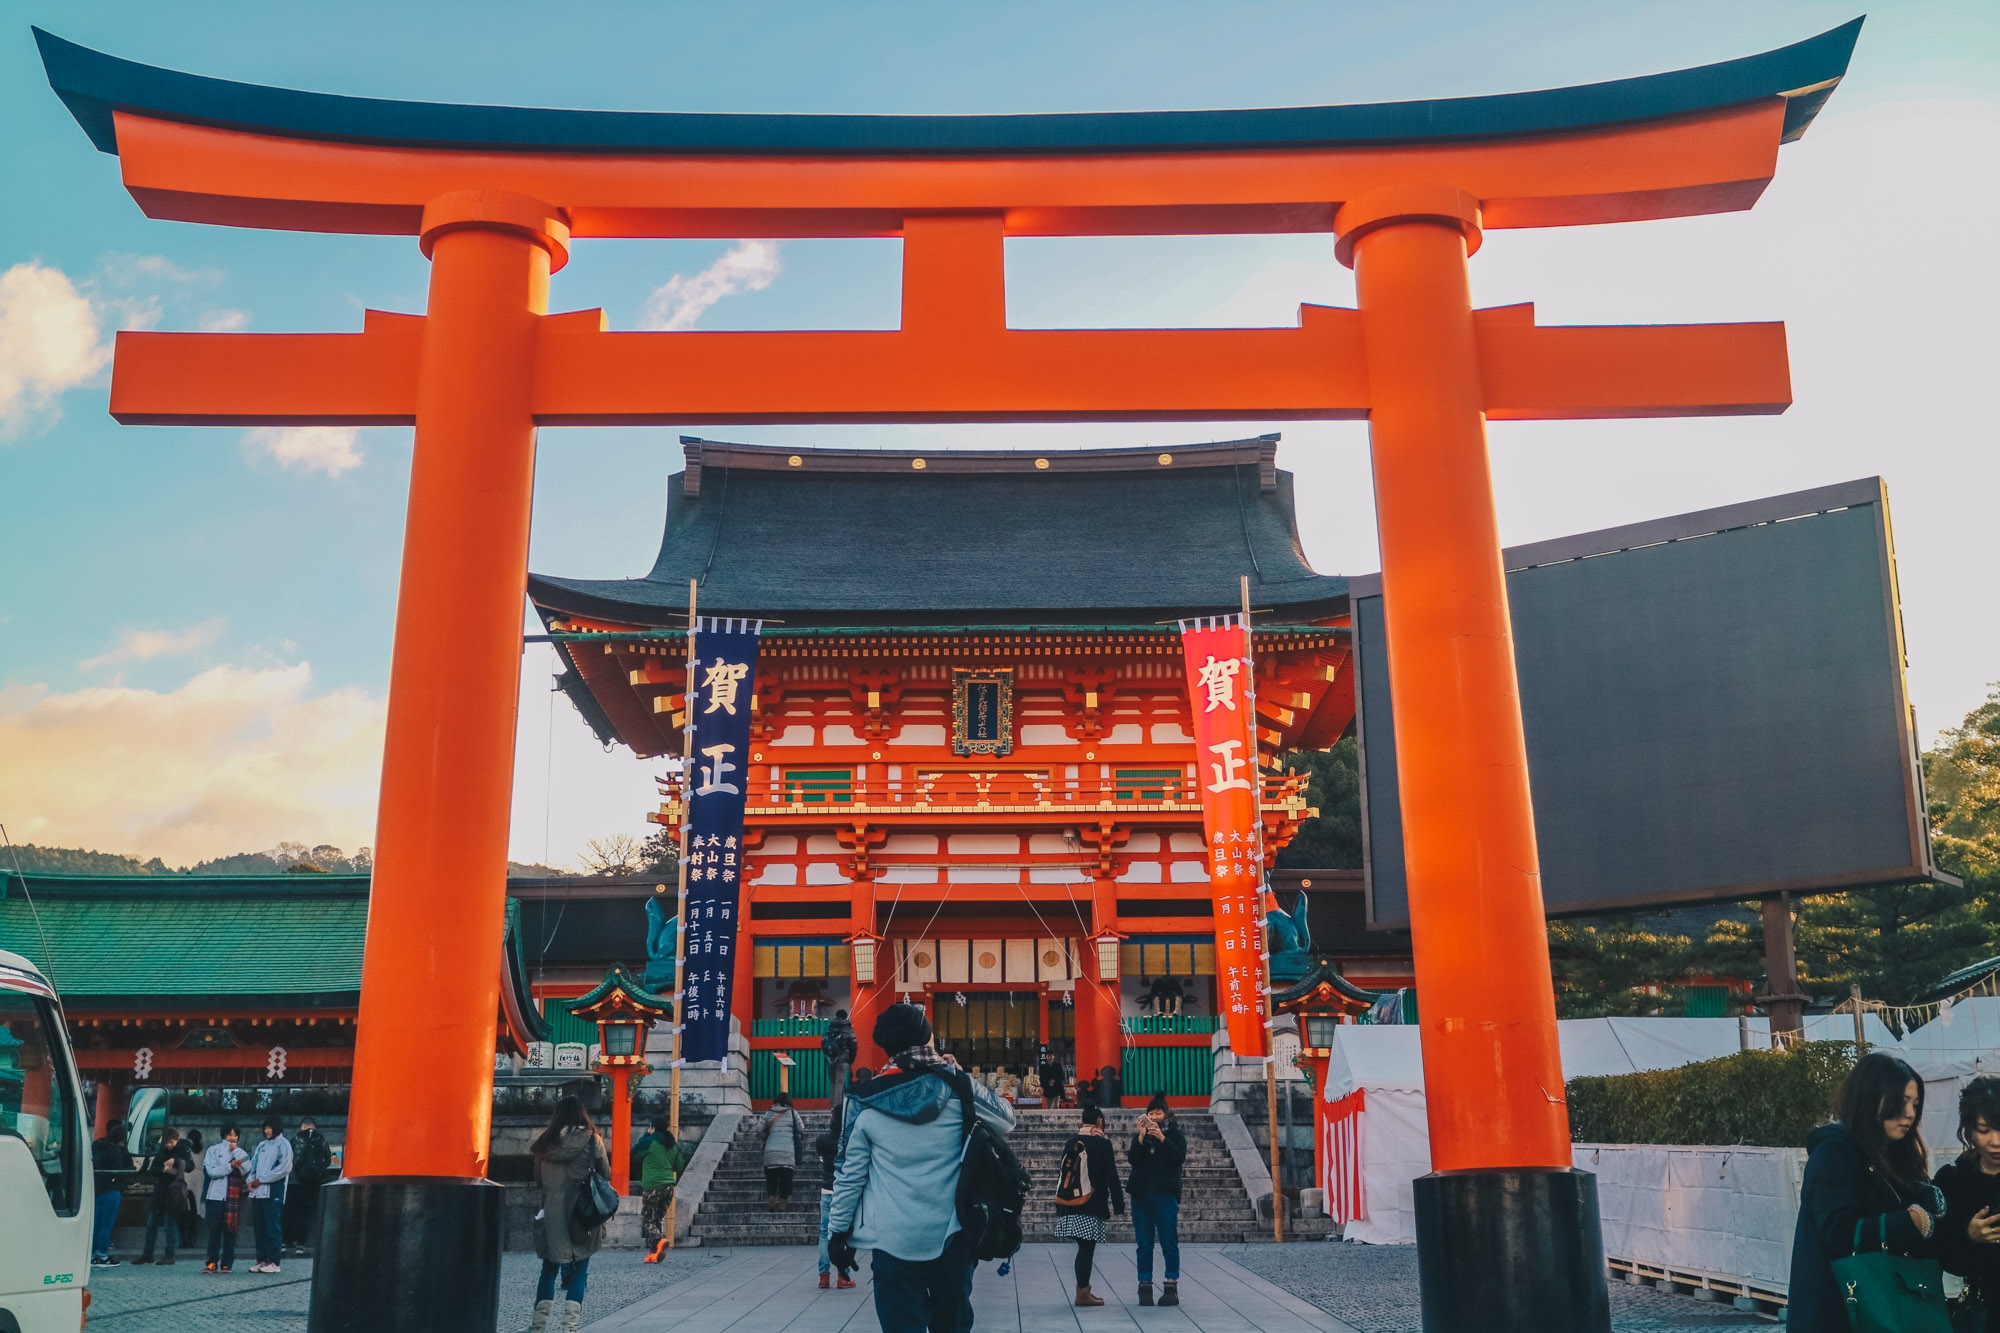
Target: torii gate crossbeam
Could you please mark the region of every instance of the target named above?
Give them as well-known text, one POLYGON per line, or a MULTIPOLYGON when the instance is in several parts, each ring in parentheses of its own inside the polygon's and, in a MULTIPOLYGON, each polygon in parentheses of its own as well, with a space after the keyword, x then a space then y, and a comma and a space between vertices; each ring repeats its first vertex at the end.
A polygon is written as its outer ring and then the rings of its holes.
POLYGON ((415 236, 434 267, 424 316, 369 313, 360 334, 120 334, 111 401, 120 422, 194 424, 414 424, 416 432, 347 1160, 350 1178, 328 1194, 311 1314, 314 1333, 492 1329, 497 1315, 497 1192, 484 1184, 497 989, 488 942, 500 934, 535 432, 537 425, 1367 418, 1370 424, 1434 1170, 1416 1189, 1426 1330, 1608 1329, 1593 1176, 1572 1170, 1511 638, 1485 438, 1486 420, 1781 412, 1791 399, 1782 325, 1542 329, 1528 307, 1473 311, 1466 264, 1487 229, 1628 221, 1749 208, 1846 70, 1860 21, 1791 47, 1699 69, 1546 92, 1373 106, 1011 117, 713 116, 468 107, 332 97, 200 78, 114 59, 37 32, 52 84, 149 216, 220 225, 415 236), (904 243, 903 326, 888 332, 608 333, 600 311, 547 315, 549 282, 578 238, 900 236, 904 243), (1007 327, 1003 251, 1006 236, 1322 232, 1357 273, 1358 310, 1304 306, 1296 329, 1018 330, 1007 327))

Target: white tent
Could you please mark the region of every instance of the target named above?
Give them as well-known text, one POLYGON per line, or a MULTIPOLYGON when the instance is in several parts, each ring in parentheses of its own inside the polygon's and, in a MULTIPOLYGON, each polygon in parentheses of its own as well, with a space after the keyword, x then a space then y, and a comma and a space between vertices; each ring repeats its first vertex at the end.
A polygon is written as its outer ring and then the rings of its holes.
MULTIPOLYGON (((1321 1154, 1329 1212, 1344 1223, 1346 1238, 1370 1243, 1412 1243, 1415 1238, 1412 1181, 1431 1170, 1425 1090, 1417 1027, 1344 1025, 1337 1032, 1321 1100, 1319 1130, 1327 1147, 1321 1154)), ((1737 1018, 1603 1018, 1561 1021, 1558 1026, 1565 1078, 1670 1068, 1736 1053, 1744 1043, 1737 1018)), ((1852 1040, 1852 1017, 1820 1016, 1807 1021, 1805 1037, 1815 1040, 1852 1040)), ((1864 1030, 1873 1043, 1894 1047, 1894 1036, 1875 1015, 1866 1015, 1864 1030)), ((1751 1044, 1760 1048, 1768 1045, 1768 1023, 1759 1017, 1750 1021, 1751 1044)))
POLYGON ((1951 1156, 1961 1149, 1957 1137, 1959 1092, 1968 1081, 1982 1074, 2000 1074, 2000 997, 1979 996, 1958 1001, 1932 1021, 1908 1034, 1896 1050, 1925 1082, 1925 1109, 1920 1129, 1935 1158, 1951 1156))

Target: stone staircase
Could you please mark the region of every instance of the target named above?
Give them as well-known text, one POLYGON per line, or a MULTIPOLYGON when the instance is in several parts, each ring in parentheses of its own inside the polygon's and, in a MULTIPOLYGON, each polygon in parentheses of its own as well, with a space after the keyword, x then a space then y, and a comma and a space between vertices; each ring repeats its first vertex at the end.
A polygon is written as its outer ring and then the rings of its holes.
MULTIPOLYGON (((810 1141, 827 1128, 827 1111, 800 1111, 808 1134, 789 1212, 771 1212, 765 1204, 760 1117, 748 1118, 740 1127, 707 1190, 691 1233, 703 1245, 817 1245, 818 1236, 818 1187, 820 1163, 810 1141)), ((1204 1110, 1176 1113, 1188 1141, 1180 1215, 1180 1239, 1185 1242, 1235 1243, 1269 1239, 1269 1230, 1260 1225, 1213 1118, 1204 1110)), ((1021 1110, 1008 1142, 1035 1182, 1024 1211, 1024 1239, 1029 1243, 1054 1241, 1054 1191, 1063 1147, 1079 1122, 1074 1110, 1021 1110)), ((1127 1170, 1124 1157, 1139 1111, 1109 1112, 1107 1129, 1118 1149, 1122 1179, 1127 1170)), ((1110 1220, 1110 1240, 1130 1244, 1133 1233, 1129 1215, 1110 1220)))

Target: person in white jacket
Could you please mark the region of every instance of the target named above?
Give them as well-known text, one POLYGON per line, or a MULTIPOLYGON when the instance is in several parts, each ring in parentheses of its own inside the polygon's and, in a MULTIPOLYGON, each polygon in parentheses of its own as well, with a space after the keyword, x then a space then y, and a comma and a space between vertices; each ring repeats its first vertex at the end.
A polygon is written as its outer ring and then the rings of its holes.
POLYGON ((257 1259, 249 1271, 268 1274, 278 1274, 283 1253, 282 1228, 283 1205, 294 1163, 294 1149, 282 1133, 282 1124, 275 1115, 263 1121, 263 1139, 253 1147, 247 1168, 247 1184, 254 1211, 253 1220, 257 1259))
POLYGON ((248 1160, 248 1154, 238 1146, 238 1130, 234 1124, 224 1124, 217 1141, 206 1149, 202 1163, 205 1175, 204 1212, 208 1235, 207 1263, 204 1271, 209 1274, 227 1273, 232 1270, 237 1236, 234 1216, 240 1210, 230 1199, 232 1169, 248 1160))

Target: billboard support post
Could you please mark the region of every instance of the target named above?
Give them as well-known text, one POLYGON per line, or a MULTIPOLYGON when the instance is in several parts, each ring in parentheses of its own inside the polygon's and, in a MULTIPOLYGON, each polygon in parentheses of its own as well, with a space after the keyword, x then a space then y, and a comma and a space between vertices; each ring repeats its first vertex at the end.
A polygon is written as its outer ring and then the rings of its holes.
POLYGON ((1804 995, 1798 986, 1795 950, 1794 922, 1790 894, 1781 893, 1763 900, 1762 906, 1768 993, 1757 999, 1766 1006, 1774 1045, 1797 1039, 1802 1035, 1804 995))

